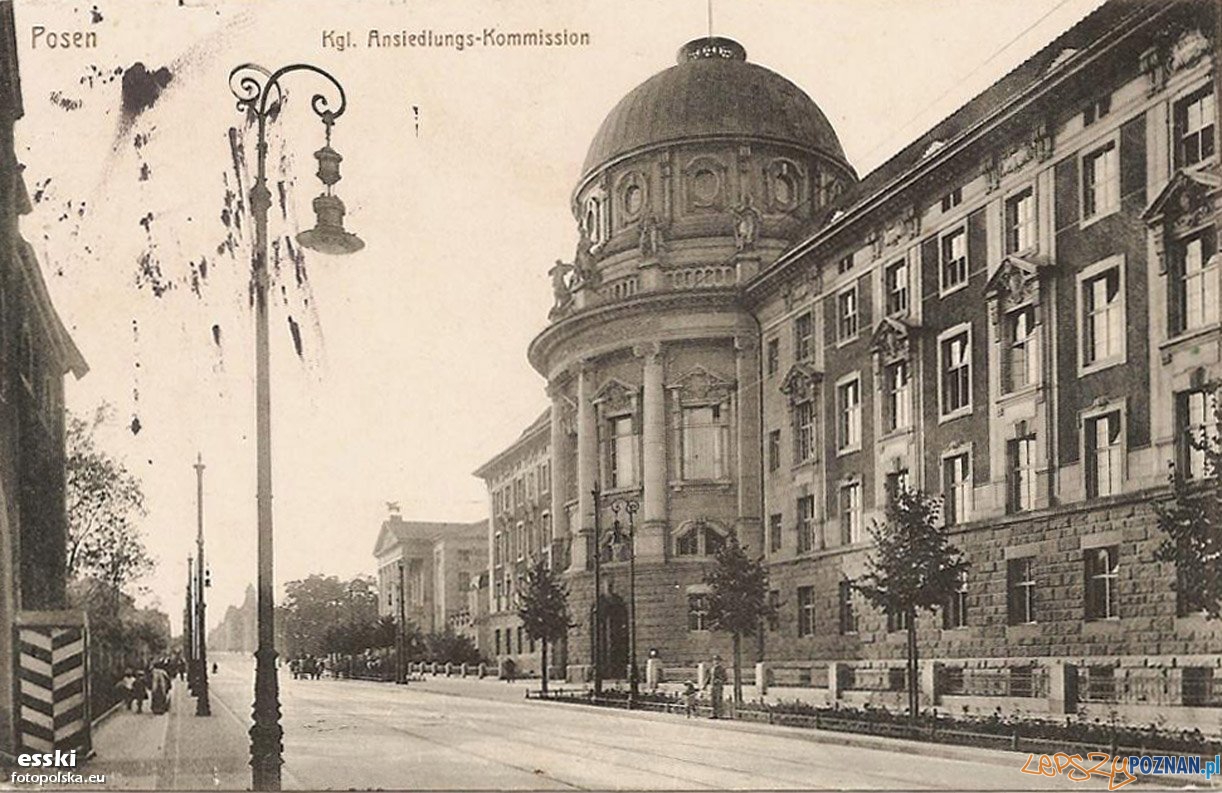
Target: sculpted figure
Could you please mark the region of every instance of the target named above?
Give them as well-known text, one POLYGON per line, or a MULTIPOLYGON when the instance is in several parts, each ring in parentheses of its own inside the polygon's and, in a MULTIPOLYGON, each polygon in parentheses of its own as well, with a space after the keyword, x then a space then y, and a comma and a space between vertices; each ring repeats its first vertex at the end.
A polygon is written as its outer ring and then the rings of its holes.
POLYGON ((747 196, 745 202, 733 211, 735 222, 734 227, 736 248, 739 252, 753 250, 758 238, 761 220, 759 212, 752 206, 750 196, 747 196))

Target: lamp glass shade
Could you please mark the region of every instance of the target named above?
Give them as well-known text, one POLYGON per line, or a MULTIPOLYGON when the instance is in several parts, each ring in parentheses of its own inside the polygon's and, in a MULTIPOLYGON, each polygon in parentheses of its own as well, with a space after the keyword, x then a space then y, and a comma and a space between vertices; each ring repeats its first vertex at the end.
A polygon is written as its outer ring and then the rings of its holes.
POLYGON ((314 228, 299 233, 296 237, 299 244, 306 248, 320 252, 334 255, 354 253, 364 248, 364 242, 356 235, 345 230, 343 224, 345 210, 342 200, 337 196, 322 193, 313 200, 313 206, 316 216, 316 224, 314 228))

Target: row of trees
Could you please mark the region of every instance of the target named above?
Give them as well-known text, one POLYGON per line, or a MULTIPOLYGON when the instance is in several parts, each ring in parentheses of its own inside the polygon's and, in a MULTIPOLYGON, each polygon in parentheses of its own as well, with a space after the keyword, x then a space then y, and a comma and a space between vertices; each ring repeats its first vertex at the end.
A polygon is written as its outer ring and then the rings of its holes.
MULTIPOLYGON (((278 609, 283 626, 286 645, 283 649, 290 658, 308 655, 321 656, 332 654, 359 655, 367 650, 394 647, 398 639, 398 627, 393 616, 378 616, 378 596, 374 580, 368 576, 358 576, 346 582, 335 576, 315 574, 304 579, 288 582, 285 587, 285 597, 278 609)), ((470 639, 449 631, 426 633, 410 622, 404 630, 405 658, 411 662, 431 660, 474 664, 480 661, 478 650, 470 639)))
POLYGON ((100 448, 95 438, 96 431, 113 418, 111 409, 104 405, 87 418, 68 413, 65 428, 65 463, 67 527, 65 555, 68 605, 88 613, 91 641, 91 688, 94 710, 107 707, 114 697, 113 681, 125 668, 140 666, 169 652, 170 632, 169 617, 158 609, 136 607, 136 596, 145 593, 140 582, 155 569, 155 562, 145 546, 141 523, 147 515, 140 480, 119 461, 100 448))

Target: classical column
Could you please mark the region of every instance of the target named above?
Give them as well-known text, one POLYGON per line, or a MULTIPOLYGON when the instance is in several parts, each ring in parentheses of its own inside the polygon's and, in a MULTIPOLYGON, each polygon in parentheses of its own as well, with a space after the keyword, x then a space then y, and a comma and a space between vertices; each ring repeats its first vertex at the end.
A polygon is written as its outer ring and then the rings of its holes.
POLYGON ((591 401, 593 393, 593 370, 586 361, 578 366, 577 386, 578 458, 577 463, 578 489, 578 512, 580 516, 577 526, 572 527, 573 533, 571 560, 571 570, 586 570, 588 556, 588 538, 593 534, 594 518, 594 501, 592 491, 597 482, 598 467, 597 425, 594 407, 591 401))
POLYGON ((736 432, 736 453, 737 531, 740 542, 754 554, 763 553, 762 508, 762 440, 760 432, 761 408, 759 398, 760 378, 758 347, 758 337, 745 335, 734 337, 736 357, 736 394, 734 416, 736 432))
POLYGON ((667 488, 665 400, 663 363, 660 343, 653 342, 634 347, 634 353, 643 360, 642 451, 643 496, 641 525, 637 528, 636 556, 644 560, 665 558, 665 532, 667 520, 667 488))
POLYGON ((558 382, 554 382, 548 386, 548 393, 552 401, 550 417, 550 434, 549 445, 551 475, 550 490, 550 507, 553 536, 557 538, 564 537, 569 530, 565 505, 567 489, 565 485, 570 474, 566 468, 568 457, 566 446, 567 436, 565 424, 566 401, 558 382))

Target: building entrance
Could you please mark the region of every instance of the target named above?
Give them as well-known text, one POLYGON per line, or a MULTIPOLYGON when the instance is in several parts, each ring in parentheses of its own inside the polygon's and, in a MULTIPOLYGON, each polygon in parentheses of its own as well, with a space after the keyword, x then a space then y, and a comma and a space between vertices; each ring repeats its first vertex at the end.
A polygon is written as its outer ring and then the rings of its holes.
POLYGON ((617 595, 609 595, 602 598, 600 606, 600 616, 601 626, 600 634, 602 651, 600 670, 602 679, 626 679, 629 653, 629 638, 627 610, 624 600, 617 595))

